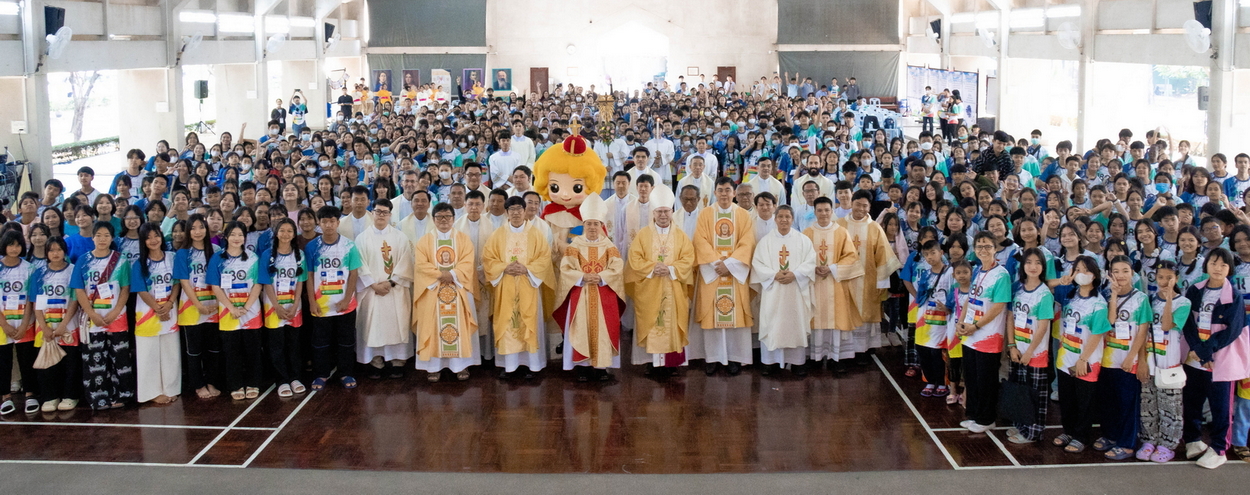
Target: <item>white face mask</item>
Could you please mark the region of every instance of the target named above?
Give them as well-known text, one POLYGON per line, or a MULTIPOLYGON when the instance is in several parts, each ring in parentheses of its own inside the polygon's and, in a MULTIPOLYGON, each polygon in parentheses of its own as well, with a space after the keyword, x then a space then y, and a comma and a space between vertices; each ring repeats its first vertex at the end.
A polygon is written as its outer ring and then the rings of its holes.
POLYGON ((923 161, 925 162, 926 167, 932 167, 935 165, 935 161, 931 159, 927 159, 923 161))
POLYGON ((1073 279, 1075 283, 1079 286, 1090 285, 1093 281, 1093 275, 1089 273, 1079 273, 1075 274, 1073 279))
POLYGON ((444 180, 452 178, 451 177, 451 172, 447 171, 443 171, 439 173, 440 178, 444 180))
POLYGON ((929 150, 932 148, 933 144, 932 142, 921 142, 919 147, 923 150, 929 150))

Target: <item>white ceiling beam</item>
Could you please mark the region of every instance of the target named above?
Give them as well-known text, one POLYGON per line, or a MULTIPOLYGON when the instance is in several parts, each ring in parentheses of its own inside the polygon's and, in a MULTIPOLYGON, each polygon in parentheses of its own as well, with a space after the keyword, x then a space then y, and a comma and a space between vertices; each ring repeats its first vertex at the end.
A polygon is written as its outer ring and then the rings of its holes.
POLYGON ((1000 10, 1007 10, 1011 9, 1011 5, 1010 0, 987 0, 995 9, 1000 10))

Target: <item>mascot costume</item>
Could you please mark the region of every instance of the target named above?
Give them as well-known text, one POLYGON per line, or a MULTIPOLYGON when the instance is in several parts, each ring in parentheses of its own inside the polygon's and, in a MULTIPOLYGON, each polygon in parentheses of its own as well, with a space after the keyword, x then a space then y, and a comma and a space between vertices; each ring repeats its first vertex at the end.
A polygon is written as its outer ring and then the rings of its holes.
POLYGON ((560 146, 547 149, 535 163, 534 170, 535 180, 534 187, 544 200, 549 202, 542 212, 542 218, 550 224, 552 233, 552 253, 554 266, 558 267, 562 256, 574 237, 582 234, 581 204, 589 194, 601 194, 607 171, 600 159, 580 133, 581 125, 575 119, 569 126, 571 133, 560 146))

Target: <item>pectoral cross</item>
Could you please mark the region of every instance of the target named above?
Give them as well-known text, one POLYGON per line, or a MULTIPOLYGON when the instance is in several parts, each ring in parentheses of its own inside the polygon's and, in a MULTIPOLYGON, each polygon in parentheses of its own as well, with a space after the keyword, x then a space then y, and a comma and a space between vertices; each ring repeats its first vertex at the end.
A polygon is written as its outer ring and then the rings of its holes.
POLYGON ((394 263, 390 255, 392 249, 385 240, 380 249, 383 259, 385 272, 389 275, 391 275, 393 271, 393 267, 394 263))
POLYGON ((580 135, 580 131, 582 127, 579 117, 573 116, 570 121, 569 125, 568 125, 570 133, 575 136, 580 135))
POLYGON ((781 270, 788 270, 788 258, 790 253, 784 244, 782 248, 779 252, 779 261, 781 270))
POLYGON ((857 234, 853 239, 853 243, 857 251, 859 250, 861 244, 861 240, 857 234))
POLYGON ((820 246, 818 248, 819 252, 818 257, 818 261, 821 266, 828 265, 828 256, 827 252, 828 250, 827 239, 822 239, 820 246))

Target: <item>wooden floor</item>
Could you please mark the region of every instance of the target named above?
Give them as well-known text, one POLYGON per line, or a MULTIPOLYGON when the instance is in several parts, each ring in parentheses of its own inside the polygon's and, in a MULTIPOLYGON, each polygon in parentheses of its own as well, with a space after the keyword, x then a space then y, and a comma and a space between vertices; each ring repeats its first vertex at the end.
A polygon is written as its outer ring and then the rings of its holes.
MULTIPOLYGON (((363 380, 356 391, 335 386, 286 400, 271 389, 256 401, 202 400, 187 396, 172 405, 95 413, 85 410, 31 415, 13 414, 0 419, 0 463, 84 463, 416 471, 543 473, 672 473, 862 471, 1033 467, 1104 463, 1096 452, 1068 456, 1048 443, 1059 429, 1048 428, 1045 442, 1023 446, 1007 443, 1003 429, 975 435, 957 427, 963 410, 935 398, 920 398, 920 378, 904 378, 900 354, 888 348, 870 363, 841 376, 821 370, 802 380, 786 372, 768 377, 751 368, 736 376, 706 376, 697 368, 672 378, 652 380, 638 366, 616 371, 617 380, 603 385, 576 382, 569 373, 548 369, 531 382, 500 382, 492 371, 475 368, 469 382, 427 383, 423 372, 409 372, 405 380, 363 380)), ((1052 407, 1050 424, 1058 424, 1057 407, 1052 407)))

